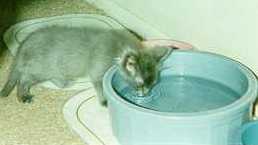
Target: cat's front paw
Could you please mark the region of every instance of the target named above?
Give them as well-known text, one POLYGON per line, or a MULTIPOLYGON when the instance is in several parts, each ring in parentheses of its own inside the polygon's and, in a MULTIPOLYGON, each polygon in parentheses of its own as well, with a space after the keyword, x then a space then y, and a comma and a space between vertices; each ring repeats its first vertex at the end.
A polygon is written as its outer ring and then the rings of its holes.
POLYGON ((103 101, 100 103, 100 104, 105 107, 109 106, 108 105, 107 100, 103 101))
POLYGON ((102 106, 107 107, 108 104, 106 99, 102 97, 98 97, 99 104, 102 106))

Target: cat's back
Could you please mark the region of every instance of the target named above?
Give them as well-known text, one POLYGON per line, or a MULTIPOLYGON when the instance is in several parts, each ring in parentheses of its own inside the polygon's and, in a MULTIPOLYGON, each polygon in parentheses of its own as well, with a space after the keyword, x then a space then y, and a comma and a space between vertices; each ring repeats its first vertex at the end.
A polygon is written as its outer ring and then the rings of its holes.
POLYGON ((129 48, 137 48, 140 42, 134 35, 125 30, 105 29, 101 28, 87 27, 77 27, 55 26, 49 26, 51 27, 42 28, 30 34, 27 38, 22 44, 19 50, 21 55, 28 56, 46 57, 67 56, 71 56, 71 54, 75 56, 85 57, 91 55, 102 57, 107 55, 111 57, 119 54, 123 48, 127 45, 132 46, 129 48))
MULTIPOLYGON (((100 35, 106 34, 109 30, 107 29, 98 28, 84 27, 77 27, 59 26, 51 26, 43 28, 42 28, 36 31, 31 34, 31 37, 38 37, 42 39, 43 38, 51 40, 55 40, 51 38, 69 40, 80 40, 77 38, 81 38, 83 39, 93 37, 97 37, 100 35)), ((69 42, 68 40, 67 42, 69 42)))
POLYGON ((42 28, 30 34, 23 42, 20 47, 18 51, 19 56, 25 60, 29 60, 26 58, 31 58, 39 60, 46 60, 56 58, 60 59, 65 57, 69 58, 70 57, 77 57, 72 59, 77 59, 88 58, 92 54, 94 55, 103 54, 102 52, 110 48, 113 49, 109 43, 112 41, 109 33, 110 33, 108 29, 93 28, 87 27, 80 28, 76 27, 56 26, 49 26, 51 27, 42 28))
POLYGON ((77 49, 81 49, 81 47, 88 47, 88 48, 101 46, 104 45, 107 47, 117 45, 125 45, 127 44, 132 45, 137 44, 139 43, 137 39, 134 35, 129 33, 125 30, 106 29, 102 28, 86 27, 76 27, 56 26, 49 26, 51 27, 42 28, 32 33, 25 41, 31 45, 45 46, 46 48, 58 46, 58 48, 62 47, 62 49, 77 49))
POLYGON ((51 27, 42 28, 30 34, 25 41, 25 43, 31 43, 39 44, 44 43, 44 45, 50 45, 54 46, 56 45, 61 46, 80 45, 86 45, 84 44, 96 40, 96 41, 101 40, 97 38, 99 38, 105 35, 107 35, 106 34, 108 30, 102 29, 82 27, 84 28, 75 27, 57 26, 49 26, 51 27))
POLYGON ((26 51, 30 51, 32 53, 37 51, 40 53, 42 50, 45 54, 46 53, 50 51, 53 53, 53 52, 57 51, 60 53, 66 51, 71 51, 78 50, 82 49, 83 46, 87 46, 87 44, 89 41, 89 37, 93 35, 88 33, 92 31, 90 30, 89 30, 78 28, 54 26, 50 27, 42 28, 38 30, 31 33, 23 42, 20 49, 20 53, 22 53, 26 51))

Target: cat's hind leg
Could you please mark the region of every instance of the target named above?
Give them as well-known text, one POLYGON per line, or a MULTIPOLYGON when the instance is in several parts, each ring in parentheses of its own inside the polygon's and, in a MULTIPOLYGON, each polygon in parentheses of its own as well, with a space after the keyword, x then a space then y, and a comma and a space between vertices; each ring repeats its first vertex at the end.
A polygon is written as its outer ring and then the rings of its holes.
POLYGON ((16 85, 19 79, 20 73, 16 70, 15 69, 11 71, 9 76, 8 79, 8 80, 5 84, 3 88, 0 92, 0 97, 7 97, 9 95, 16 85))
POLYGON ((32 86, 42 82, 42 80, 33 78, 32 76, 28 75, 24 76, 22 76, 17 85, 17 97, 19 102, 26 103, 31 103, 32 101, 33 96, 30 91, 30 90, 32 86))

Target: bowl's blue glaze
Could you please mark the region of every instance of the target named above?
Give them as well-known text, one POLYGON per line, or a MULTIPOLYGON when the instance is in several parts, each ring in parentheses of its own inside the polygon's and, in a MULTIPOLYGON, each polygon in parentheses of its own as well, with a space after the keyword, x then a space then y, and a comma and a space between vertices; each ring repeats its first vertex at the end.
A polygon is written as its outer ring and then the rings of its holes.
POLYGON ((243 145, 258 145, 258 119, 257 121, 253 121, 248 123, 243 126, 242 133, 242 139, 243 145))
POLYGON ((257 82, 253 73, 247 68, 241 64, 235 61, 219 55, 209 53, 194 51, 174 51, 164 62, 160 77, 161 81, 153 89, 150 97, 143 101, 131 96, 133 89, 128 89, 128 84, 118 75, 116 66, 112 67, 105 75, 103 83, 104 93, 108 100, 109 109, 114 133, 122 145, 193 145, 238 145, 241 141, 241 133, 240 128, 249 118, 249 110, 257 95, 257 82))

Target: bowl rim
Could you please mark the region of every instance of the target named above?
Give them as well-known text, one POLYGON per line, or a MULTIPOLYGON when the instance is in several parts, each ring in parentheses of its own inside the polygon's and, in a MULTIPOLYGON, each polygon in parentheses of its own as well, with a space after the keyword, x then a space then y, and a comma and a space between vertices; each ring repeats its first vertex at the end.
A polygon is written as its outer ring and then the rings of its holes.
POLYGON ((215 57, 223 59, 235 63, 238 68, 246 77, 248 82, 248 86, 252 86, 253 87, 248 87, 244 94, 237 100, 230 104, 222 107, 210 110, 198 112, 181 113, 169 112, 163 112, 150 109, 138 106, 138 105, 131 103, 122 98, 117 94, 112 86, 112 79, 115 73, 118 69, 117 65, 112 66, 105 74, 103 80, 103 88, 105 93, 106 93, 108 100, 112 100, 117 102, 118 103, 122 104, 129 109, 131 109, 139 111, 143 113, 151 114, 157 116, 168 117, 176 119, 196 119, 200 119, 200 117, 207 118, 213 117, 217 118, 218 116, 235 112, 235 110, 239 110, 239 111, 237 113, 247 110, 240 110, 238 109, 241 108, 247 105, 251 106, 251 102, 252 104, 256 98, 257 94, 258 87, 257 80, 254 74, 248 67, 237 61, 222 55, 209 52, 200 51, 196 50, 177 50, 173 52, 180 53, 193 53, 203 55, 208 55, 212 57, 215 57))

